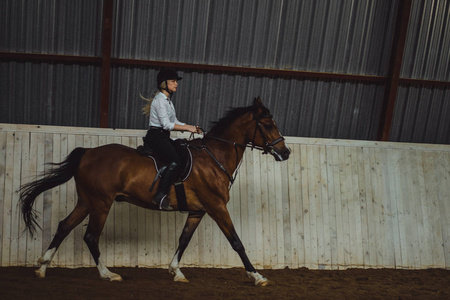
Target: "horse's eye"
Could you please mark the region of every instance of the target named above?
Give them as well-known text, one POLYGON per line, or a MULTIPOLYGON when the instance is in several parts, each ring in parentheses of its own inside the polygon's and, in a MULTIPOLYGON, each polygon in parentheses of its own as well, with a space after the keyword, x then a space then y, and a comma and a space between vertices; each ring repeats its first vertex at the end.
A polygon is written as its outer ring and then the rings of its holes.
POLYGON ((273 128, 272 124, 264 124, 264 128, 267 130, 272 130, 273 128))

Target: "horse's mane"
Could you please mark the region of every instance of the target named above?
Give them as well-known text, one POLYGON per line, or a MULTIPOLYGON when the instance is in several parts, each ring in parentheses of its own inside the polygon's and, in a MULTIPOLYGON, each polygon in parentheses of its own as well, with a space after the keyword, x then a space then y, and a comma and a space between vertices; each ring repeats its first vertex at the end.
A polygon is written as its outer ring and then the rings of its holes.
MULTIPOLYGON (((215 136, 220 136, 224 131, 224 130, 228 128, 231 123, 239 117, 245 114, 250 111, 254 108, 253 106, 249 106, 247 107, 242 107, 232 108, 227 111, 226 115, 217 121, 212 122, 211 124, 212 128, 211 129, 208 133, 208 135, 215 136)), ((267 114, 270 113, 268 109, 266 107, 262 106, 263 110, 263 114, 267 114)))

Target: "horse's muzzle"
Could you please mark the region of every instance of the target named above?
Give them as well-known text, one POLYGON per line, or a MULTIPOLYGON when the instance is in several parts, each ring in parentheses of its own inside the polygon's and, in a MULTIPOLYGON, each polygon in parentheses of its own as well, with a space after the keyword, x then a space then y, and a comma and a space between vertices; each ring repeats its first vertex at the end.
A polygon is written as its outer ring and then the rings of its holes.
POLYGON ((291 151, 286 147, 285 147, 280 151, 278 151, 273 148, 271 150, 269 153, 274 157, 276 161, 283 161, 288 159, 290 155, 291 151))

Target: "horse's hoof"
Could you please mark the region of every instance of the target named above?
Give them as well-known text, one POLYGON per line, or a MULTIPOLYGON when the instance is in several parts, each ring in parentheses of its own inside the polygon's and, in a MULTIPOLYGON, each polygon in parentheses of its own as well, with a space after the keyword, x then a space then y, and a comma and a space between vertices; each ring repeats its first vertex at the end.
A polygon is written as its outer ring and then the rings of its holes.
POLYGON ((123 280, 123 279, 120 275, 112 273, 113 274, 109 274, 106 276, 100 278, 104 280, 106 281, 115 282, 122 282, 123 280))
POLYGON ((43 272, 40 270, 35 270, 35 277, 40 278, 45 278, 45 272, 43 272))
POLYGON ((255 281, 255 285, 263 287, 268 285, 269 284, 269 280, 268 280, 264 278, 265 279, 261 281, 256 283, 255 281))
POLYGON ((122 282, 123 280, 123 279, 120 275, 116 274, 112 275, 109 279, 109 281, 114 282, 122 282))
POLYGON ((183 277, 176 276, 175 278, 174 276, 174 281, 177 282, 182 282, 186 283, 190 282, 183 276, 183 277))
POLYGON ((180 270, 181 269, 177 268, 169 267, 169 273, 173 275, 174 275, 174 281, 177 282, 183 282, 187 283, 189 282, 184 275, 180 270))
POLYGON ((117 276, 112 277, 108 280, 111 281, 115 281, 119 282, 123 281, 123 280, 122 276, 117 275, 117 276))
POLYGON ((257 272, 247 272, 247 276, 250 278, 255 280, 255 286, 267 286, 269 282, 265 277, 261 275, 257 272))

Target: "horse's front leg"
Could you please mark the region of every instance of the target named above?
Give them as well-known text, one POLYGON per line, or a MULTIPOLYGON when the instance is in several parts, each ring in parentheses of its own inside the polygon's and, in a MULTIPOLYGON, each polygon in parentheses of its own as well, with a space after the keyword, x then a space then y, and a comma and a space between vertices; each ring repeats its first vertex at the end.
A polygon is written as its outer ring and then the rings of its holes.
POLYGON ((169 266, 169 272, 174 275, 174 281, 185 282, 189 282, 181 271, 179 267, 179 263, 183 254, 189 243, 194 233, 200 222, 205 214, 205 212, 191 212, 188 216, 187 220, 184 227, 179 239, 179 245, 175 254, 169 266))
POLYGON ((239 237, 236 232, 230 216, 228 211, 225 205, 212 212, 208 212, 210 215, 218 225, 230 243, 233 249, 237 252, 241 259, 247 272, 247 276, 255 281, 255 285, 260 286, 266 286, 269 281, 263 276, 258 273, 253 266, 250 261, 245 251, 245 249, 239 237))

